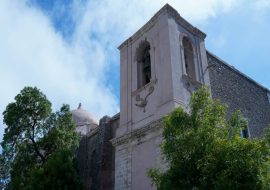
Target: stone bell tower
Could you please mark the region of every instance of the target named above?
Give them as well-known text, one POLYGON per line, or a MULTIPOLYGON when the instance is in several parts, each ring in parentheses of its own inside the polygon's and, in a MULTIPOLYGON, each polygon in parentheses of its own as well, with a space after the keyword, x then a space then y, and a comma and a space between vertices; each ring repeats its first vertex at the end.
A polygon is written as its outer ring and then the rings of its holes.
POLYGON ((120 45, 120 59, 121 63, 120 70, 121 85, 120 100, 120 124, 116 131, 116 136, 112 141, 115 147, 115 190, 135 190, 139 189, 144 190, 155 189, 146 174, 147 170, 152 167, 158 167, 162 168, 166 167, 160 156, 160 150, 159 145, 161 141, 162 123, 162 117, 175 109, 176 107, 181 106, 185 108, 188 104, 190 96, 194 90, 204 84, 209 85, 209 76, 207 68, 207 62, 206 51, 204 43, 205 34, 198 29, 194 27, 181 17, 178 12, 167 4, 156 13, 142 28, 120 45))

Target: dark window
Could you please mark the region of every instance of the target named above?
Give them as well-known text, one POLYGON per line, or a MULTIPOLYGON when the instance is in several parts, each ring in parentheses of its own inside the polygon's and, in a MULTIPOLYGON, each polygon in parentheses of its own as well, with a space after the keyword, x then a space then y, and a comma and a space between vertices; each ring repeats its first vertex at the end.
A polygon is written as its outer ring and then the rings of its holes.
POLYGON ((145 41, 140 44, 138 49, 137 52, 137 56, 138 80, 138 88, 139 88, 145 85, 151 81, 151 63, 150 48, 150 44, 146 41, 145 41))
POLYGON ((247 127, 246 127, 242 129, 241 134, 242 138, 248 138, 249 136, 247 127))
POLYGON ((186 74, 191 78, 194 80, 196 79, 195 65, 194 62, 194 56, 192 44, 188 38, 186 37, 184 37, 182 42, 184 50, 184 63, 186 71, 186 74))

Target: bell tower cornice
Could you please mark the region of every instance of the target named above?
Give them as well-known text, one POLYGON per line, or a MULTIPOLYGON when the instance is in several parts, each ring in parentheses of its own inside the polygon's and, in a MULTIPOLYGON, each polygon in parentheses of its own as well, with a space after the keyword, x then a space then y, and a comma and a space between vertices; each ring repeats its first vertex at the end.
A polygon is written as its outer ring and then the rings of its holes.
POLYGON ((171 5, 167 4, 165 4, 152 18, 135 33, 121 44, 118 48, 119 49, 120 49, 127 44, 136 40, 141 37, 141 36, 152 28, 162 14, 167 14, 171 16, 177 23, 185 28, 194 35, 199 37, 200 39, 204 40, 206 36, 206 34, 197 28, 192 25, 182 17, 180 15, 177 10, 172 7, 171 5))

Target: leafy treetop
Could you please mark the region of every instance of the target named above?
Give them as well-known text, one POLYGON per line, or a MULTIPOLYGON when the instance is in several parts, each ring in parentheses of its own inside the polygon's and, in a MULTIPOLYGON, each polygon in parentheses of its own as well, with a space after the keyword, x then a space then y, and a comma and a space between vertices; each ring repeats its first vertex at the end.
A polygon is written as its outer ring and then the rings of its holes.
POLYGON ((241 131, 247 127, 247 121, 243 116, 240 111, 236 111, 232 116, 230 120, 226 120, 226 106, 221 104, 216 100, 212 100, 207 87, 203 87, 192 95, 190 103, 190 109, 188 113, 181 108, 178 108, 169 115, 164 118, 163 141, 161 147, 164 158, 168 164, 168 168, 164 171, 157 169, 149 169, 148 174, 159 190, 199 189, 268 189, 270 184, 269 172, 270 167, 269 162, 270 151, 269 142, 269 133, 263 139, 247 139, 241 137, 241 131))
POLYGON ((6 127, 2 143, 3 152, 0 156, 1 167, 0 168, 0 183, 8 189, 73 189, 80 188, 80 184, 75 167, 74 162, 75 151, 78 146, 79 138, 75 131, 75 125, 72 120, 71 114, 68 105, 63 105, 59 111, 52 113, 51 104, 40 90, 35 87, 25 87, 15 98, 15 102, 8 104, 3 114, 6 127), (61 171, 69 172, 69 175, 64 175, 61 171), (51 179, 51 181, 41 180, 45 178, 51 179), (69 187, 63 186, 65 184, 70 184, 69 187), (38 188, 36 182, 40 182, 38 188), (60 165, 55 168, 56 163, 60 165))

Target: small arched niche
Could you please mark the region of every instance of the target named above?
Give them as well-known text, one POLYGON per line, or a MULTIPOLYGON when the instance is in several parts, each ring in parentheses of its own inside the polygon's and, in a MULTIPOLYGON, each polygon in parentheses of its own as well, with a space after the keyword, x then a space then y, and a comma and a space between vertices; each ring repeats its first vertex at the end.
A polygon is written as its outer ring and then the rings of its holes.
POLYGON ((137 71, 137 87, 139 88, 147 84, 151 81, 151 65, 150 44, 149 42, 145 40, 146 41, 141 42, 136 52, 137 71))
POLYGON ((196 80, 196 73, 195 69, 194 56, 193 47, 191 42, 189 38, 185 36, 184 38, 183 36, 182 43, 184 51, 184 64, 186 73, 191 79, 196 80))

